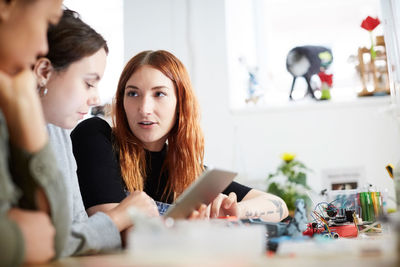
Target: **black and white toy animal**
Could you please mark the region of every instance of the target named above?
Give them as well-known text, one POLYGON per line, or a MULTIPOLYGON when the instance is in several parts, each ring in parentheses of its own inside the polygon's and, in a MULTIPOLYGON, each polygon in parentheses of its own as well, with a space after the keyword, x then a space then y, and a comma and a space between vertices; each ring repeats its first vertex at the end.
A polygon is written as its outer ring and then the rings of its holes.
POLYGON ((288 53, 286 63, 287 70, 293 75, 293 80, 289 97, 292 101, 292 94, 297 77, 304 77, 307 83, 307 91, 306 95, 310 94, 312 98, 316 98, 314 94, 314 91, 310 83, 312 76, 328 68, 332 62, 333 58, 331 50, 325 47, 319 46, 300 46, 294 48, 288 53))

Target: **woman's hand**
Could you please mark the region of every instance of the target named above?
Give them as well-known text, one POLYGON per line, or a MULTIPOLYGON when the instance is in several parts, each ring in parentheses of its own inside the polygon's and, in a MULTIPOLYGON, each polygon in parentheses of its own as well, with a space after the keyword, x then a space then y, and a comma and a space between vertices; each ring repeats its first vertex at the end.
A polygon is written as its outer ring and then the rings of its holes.
POLYGON ((12 78, 4 72, 0 71, 0 106, 2 110, 5 109, 8 101, 12 92, 12 78))
POLYGON ((239 207, 236 194, 232 191, 228 196, 223 194, 219 194, 214 200, 211 204, 211 207, 210 218, 224 217, 229 216, 237 216, 238 218, 239 212, 239 207))
POLYGON ((24 262, 29 263, 43 263, 49 260, 55 256, 54 244, 55 230, 48 215, 44 212, 23 210, 18 208, 13 208, 8 211, 8 217, 12 220, 16 222, 19 227, 24 239, 25 251, 25 257, 24 262))
POLYGON ((204 219, 221 217, 232 216, 239 216, 239 206, 237 202, 237 197, 235 193, 231 192, 228 196, 223 194, 219 194, 213 201, 210 205, 206 206, 207 205, 203 204, 188 217, 188 219, 204 219))
POLYGON ((16 99, 26 99, 30 100, 34 97, 38 98, 37 94, 36 85, 36 81, 34 75, 32 71, 27 69, 19 73, 14 76, 10 76, 4 72, 0 71, 0 106, 5 107, 7 103, 11 102, 15 102, 16 99))
POLYGON ((37 152, 45 145, 48 139, 47 131, 45 127, 45 121, 39 97, 36 89, 37 87, 35 78, 31 70, 27 69, 12 77, 0 71, 0 107, 6 119, 11 142, 18 147, 24 149, 29 152, 37 152))
POLYGON ((136 208, 148 216, 152 217, 159 216, 158 208, 154 200, 150 197, 143 191, 134 191, 128 196, 118 204, 104 204, 95 206, 88 209, 89 216, 90 215, 98 211, 102 211, 109 215, 113 221, 120 231, 124 230, 131 226, 132 226, 132 221, 128 213, 128 210, 131 206, 136 208), (107 209, 107 205, 113 205, 111 209, 107 209))
POLYGON ((203 204, 196 210, 194 210, 188 218, 189 220, 204 219, 208 219, 210 216, 210 205, 207 205, 203 204))
POLYGON ((118 206, 123 209, 127 209, 127 208, 132 206, 143 212, 145 214, 150 217, 154 217, 159 216, 159 214, 157 206, 154 200, 144 192, 142 191, 135 191, 132 193, 123 200, 118 206))

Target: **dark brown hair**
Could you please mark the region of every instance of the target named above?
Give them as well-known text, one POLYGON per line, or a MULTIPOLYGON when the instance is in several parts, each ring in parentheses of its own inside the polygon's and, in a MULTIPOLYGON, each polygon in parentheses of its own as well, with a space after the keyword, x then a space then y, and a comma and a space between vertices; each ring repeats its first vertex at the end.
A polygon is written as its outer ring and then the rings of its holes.
POLYGON ((56 71, 61 71, 67 68, 72 63, 78 61, 83 58, 94 54, 103 47, 108 54, 108 47, 104 38, 87 24, 81 20, 78 13, 69 9, 65 9, 61 18, 57 25, 51 25, 48 30, 47 34, 49 49, 47 56, 56 71))

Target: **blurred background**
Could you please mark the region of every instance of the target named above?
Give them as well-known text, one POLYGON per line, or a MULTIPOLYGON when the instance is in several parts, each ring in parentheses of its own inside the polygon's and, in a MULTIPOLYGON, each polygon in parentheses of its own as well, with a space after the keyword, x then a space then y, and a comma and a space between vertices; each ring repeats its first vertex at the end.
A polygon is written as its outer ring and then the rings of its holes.
MULTIPOLYGON (((358 52, 359 47, 370 47, 374 37, 383 34, 383 28, 380 24, 371 33, 361 27, 361 22, 368 16, 381 18, 380 0, 304 0, 300 1, 284 0, 105 0, 65 0, 64 5, 80 13, 82 18, 104 36, 109 44, 110 50, 105 76, 100 85, 102 104, 111 103, 119 76, 125 63, 139 51, 163 49, 173 52, 187 67, 202 108, 202 125, 206 140, 205 163, 209 165, 237 171, 239 181, 262 190, 266 190, 268 174, 275 172, 282 161, 281 155, 286 152, 292 153, 312 171, 307 173, 307 184, 316 192, 326 189, 334 189, 334 184, 348 184, 359 189, 370 183, 388 196, 388 206, 395 206, 393 183, 385 168, 388 163, 395 164, 400 161, 400 124, 391 107, 392 100, 389 94, 378 94, 366 97, 359 97, 362 87, 359 69, 358 52), (294 46, 314 45, 327 47, 332 50, 333 60, 328 70, 333 77, 329 100, 319 101, 304 96, 307 84, 299 78, 293 93, 293 101, 288 100, 293 77, 286 69, 286 56, 294 46)), ((313 79, 312 83, 316 88, 322 84, 318 79, 313 79)))

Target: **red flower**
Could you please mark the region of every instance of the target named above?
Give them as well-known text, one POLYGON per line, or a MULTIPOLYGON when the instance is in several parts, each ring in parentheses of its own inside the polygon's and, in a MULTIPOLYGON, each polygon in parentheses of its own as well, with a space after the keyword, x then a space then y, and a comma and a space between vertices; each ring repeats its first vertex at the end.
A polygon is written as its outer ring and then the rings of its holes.
POLYGON ((319 72, 318 75, 321 81, 321 83, 325 82, 330 87, 332 86, 333 80, 333 74, 327 74, 324 72, 319 72))
POLYGON ((367 18, 362 21, 361 27, 367 30, 367 31, 371 31, 375 29, 380 23, 380 20, 377 18, 373 18, 369 16, 367 18))

